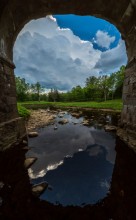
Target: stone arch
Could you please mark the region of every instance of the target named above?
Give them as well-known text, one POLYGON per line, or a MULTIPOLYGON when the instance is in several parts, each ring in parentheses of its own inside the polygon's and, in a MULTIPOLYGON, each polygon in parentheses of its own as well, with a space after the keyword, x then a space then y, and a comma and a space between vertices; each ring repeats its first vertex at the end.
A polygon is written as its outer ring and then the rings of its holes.
POLYGON ((22 121, 18 116, 16 104, 16 96, 14 76, 14 65, 12 61, 13 57, 13 46, 17 36, 20 31, 26 23, 33 19, 44 17, 49 14, 68 14, 91 15, 107 20, 115 25, 120 31, 123 39, 125 40, 128 58, 128 64, 126 70, 126 75, 124 84, 123 95, 124 106, 122 112, 121 126, 128 130, 133 134, 136 129, 136 35, 136 0, 120 0, 116 1, 112 0, 83 0, 65 0, 61 1, 55 0, 26 0, 22 1, 14 0, 1 0, 0 5, 0 73, 0 92, 1 96, 0 101, 0 126, 1 132, 0 137, 1 141, 0 145, 5 148, 9 146, 20 138, 22 138, 25 134, 25 127, 22 121), (6 134, 8 131, 8 141, 6 135, 6 134))

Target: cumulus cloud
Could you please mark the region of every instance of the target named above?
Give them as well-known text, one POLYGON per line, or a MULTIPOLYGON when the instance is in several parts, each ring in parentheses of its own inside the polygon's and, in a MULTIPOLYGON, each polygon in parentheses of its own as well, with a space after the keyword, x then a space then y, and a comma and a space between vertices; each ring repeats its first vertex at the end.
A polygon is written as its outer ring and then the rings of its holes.
POLYGON ((112 72, 117 71, 121 65, 125 65, 127 63, 127 59, 126 50, 125 44, 123 40, 120 40, 117 46, 117 47, 110 49, 101 53, 101 57, 97 63, 96 64, 95 68, 101 70, 99 71, 103 74, 106 74, 111 73, 111 68, 112 70, 112 72))
MULTIPOLYGON (((25 78, 28 82, 33 83, 38 81, 44 85, 47 89, 52 88, 56 88, 62 91, 70 90, 73 87, 79 84, 79 85, 84 86, 85 79, 92 75, 98 76, 100 72, 104 72, 106 67, 106 71, 107 70, 113 68, 114 64, 119 67, 124 63, 124 56, 120 57, 120 54, 125 54, 125 48, 122 41, 115 50, 109 50, 105 52, 98 50, 94 49, 92 42, 86 41, 82 41, 79 37, 74 35, 70 29, 61 29, 58 25, 56 19, 51 16, 47 16, 46 18, 39 19, 28 23, 20 33, 15 43, 14 48, 14 60, 16 67, 15 73, 19 76, 25 78)), ((110 38, 110 42, 112 41, 110 38)))
POLYGON ((109 49, 112 42, 113 43, 115 40, 115 36, 112 36, 112 37, 106 32, 99 30, 98 30, 96 34, 96 36, 94 40, 95 43, 99 46, 104 48, 109 49))
POLYGON ((94 38, 94 42, 99 46, 103 48, 109 49, 112 42, 113 43, 115 40, 115 36, 112 36, 112 37, 106 32, 99 30, 98 30, 96 34, 96 37, 94 38))

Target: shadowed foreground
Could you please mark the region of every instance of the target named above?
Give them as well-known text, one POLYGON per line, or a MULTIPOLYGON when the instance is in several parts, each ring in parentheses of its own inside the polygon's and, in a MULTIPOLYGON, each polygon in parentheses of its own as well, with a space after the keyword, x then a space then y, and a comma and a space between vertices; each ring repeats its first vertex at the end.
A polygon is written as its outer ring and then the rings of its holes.
POLYGON ((131 220, 136 219, 135 205, 136 197, 136 177, 135 173, 136 161, 136 156, 134 152, 129 148, 121 141, 117 137, 116 145, 116 149, 117 153, 115 165, 113 173, 111 187, 111 191, 109 195, 100 202, 95 205, 88 205, 83 208, 70 206, 68 207, 62 207, 61 205, 55 206, 45 201, 40 201, 39 198, 34 197, 31 192, 32 185, 30 184, 28 175, 27 170, 24 166, 25 154, 27 150, 24 144, 18 145, 4 152, 0 152, 0 219, 5 220, 12 219, 16 220, 37 219, 35 220, 44 219, 54 220, 57 219, 67 219, 71 220, 76 219, 83 219, 87 220, 94 219, 92 220, 102 219, 106 220, 110 219, 125 220, 131 220))

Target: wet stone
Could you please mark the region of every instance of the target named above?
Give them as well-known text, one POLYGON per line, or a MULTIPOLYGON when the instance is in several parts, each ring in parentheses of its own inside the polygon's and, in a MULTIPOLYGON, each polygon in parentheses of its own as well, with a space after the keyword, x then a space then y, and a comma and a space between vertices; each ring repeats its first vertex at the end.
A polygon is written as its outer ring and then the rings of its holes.
POLYGON ((31 158, 26 158, 24 164, 25 168, 29 169, 27 168, 29 168, 36 162, 37 158, 35 157, 29 157, 31 158))
POLYGON ((30 138, 37 137, 38 136, 38 132, 34 132, 36 131, 32 132, 29 132, 28 135, 30 138))
POLYGON ((68 119, 64 119, 62 120, 61 120, 57 123, 64 125, 62 124, 67 124, 69 122, 68 119))

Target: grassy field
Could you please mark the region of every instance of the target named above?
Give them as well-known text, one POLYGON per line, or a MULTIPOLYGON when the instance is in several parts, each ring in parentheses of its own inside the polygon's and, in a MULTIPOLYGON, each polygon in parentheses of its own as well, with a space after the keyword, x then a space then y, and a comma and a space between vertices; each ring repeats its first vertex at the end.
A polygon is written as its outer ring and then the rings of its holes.
POLYGON ((40 102, 36 101, 32 101, 19 103, 19 107, 21 105, 27 108, 28 107, 33 107, 34 105, 38 106, 38 104, 41 108, 42 106, 45 107, 49 106, 60 107, 73 107, 86 108, 103 109, 104 109, 121 110, 123 105, 122 101, 121 99, 118 99, 114 100, 110 100, 102 102, 92 102, 94 101, 86 102, 48 102, 42 101, 40 102))

